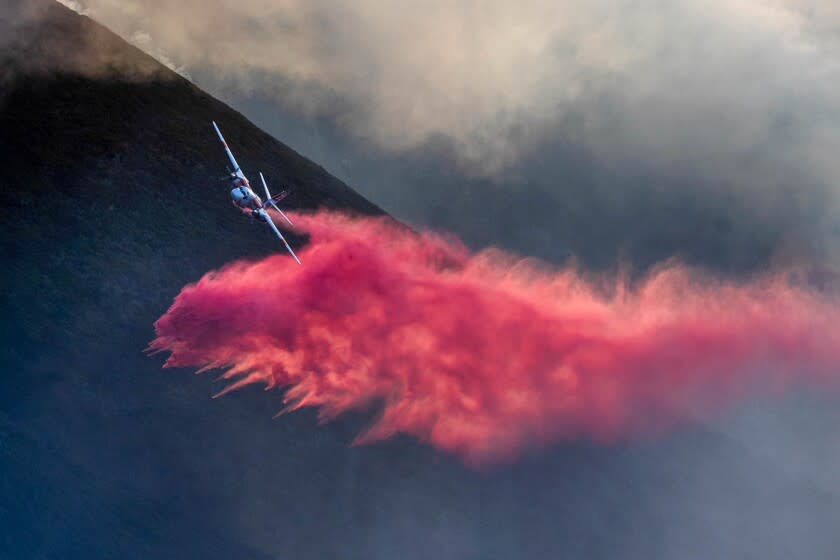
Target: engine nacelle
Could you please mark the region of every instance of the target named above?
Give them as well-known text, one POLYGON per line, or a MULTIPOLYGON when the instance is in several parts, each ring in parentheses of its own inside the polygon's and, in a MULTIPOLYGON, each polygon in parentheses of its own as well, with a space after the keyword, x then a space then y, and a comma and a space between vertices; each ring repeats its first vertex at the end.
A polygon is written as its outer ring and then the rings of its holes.
POLYGON ((270 219, 263 209, 252 210, 251 214, 253 218, 259 221, 265 222, 267 223, 270 219))

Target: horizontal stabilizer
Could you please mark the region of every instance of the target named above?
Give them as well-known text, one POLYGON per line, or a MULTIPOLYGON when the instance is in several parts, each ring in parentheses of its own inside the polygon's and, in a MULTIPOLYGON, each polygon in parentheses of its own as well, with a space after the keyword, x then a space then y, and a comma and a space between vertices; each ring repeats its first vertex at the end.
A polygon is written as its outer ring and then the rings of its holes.
POLYGON ((289 195, 289 191, 285 190, 273 197, 271 195, 262 172, 259 172, 266 196, 266 204, 270 205, 271 207, 281 215, 290 226, 295 226, 284 212, 275 204, 289 195))

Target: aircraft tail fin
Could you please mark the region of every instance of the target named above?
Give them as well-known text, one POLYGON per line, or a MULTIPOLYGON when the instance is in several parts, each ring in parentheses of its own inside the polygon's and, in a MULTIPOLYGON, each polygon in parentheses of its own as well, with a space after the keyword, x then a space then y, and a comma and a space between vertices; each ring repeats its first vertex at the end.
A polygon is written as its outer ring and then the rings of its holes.
POLYGON ((271 195, 262 172, 259 173, 263 185, 266 197, 265 203, 269 205, 283 217, 290 226, 294 225, 292 222, 284 212, 280 210, 276 203, 287 197, 290 191, 285 190, 273 197, 271 195))

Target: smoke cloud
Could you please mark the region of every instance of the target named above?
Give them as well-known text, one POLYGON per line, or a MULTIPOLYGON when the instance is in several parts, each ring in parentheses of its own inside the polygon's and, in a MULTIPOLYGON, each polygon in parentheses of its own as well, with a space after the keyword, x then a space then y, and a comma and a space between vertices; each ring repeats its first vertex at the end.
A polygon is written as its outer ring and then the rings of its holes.
MULTIPOLYGON (((123 80, 142 82, 167 79, 166 75, 155 61, 145 56, 126 55, 120 37, 84 18, 65 19, 55 17, 66 9, 52 0, 6 0, 0 8, 0 103, 4 100, 8 88, 3 86, 23 76, 49 76, 57 74, 72 74, 97 79, 118 77, 123 80), (76 42, 73 49, 68 49, 64 39, 71 34, 76 42)), ((84 13, 83 5, 73 0, 61 1, 64 6, 84 13)))
POLYGON ((386 152, 404 152, 444 137, 452 145, 453 157, 473 173, 492 176, 518 162, 524 154, 559 134, 607 161, 642 160, 655 167, 709 167, 733 182, 745 177, 756 155, 772 151, 789 166, 804 158, 821 179, 840 177, 830 146, 837 146, 840 66, 834 41, 840 13, 811 0, 729 0, 667 2, 540 0, 525 2, 407 2, 295 0, 190 0, 174 3, 157 0, 76 0, 76 4, 126 37, 143 37, 143 48, 153 48, 229 98, 256 92, 295 112, 327 117, 352 136, 386 152))
POLYGON ((800 286, 792 275, 772 275, 746 282, 717 281, 676 264, 661 267, 639 282, 586 277, 571 267, 556 269, 492 249, 471 255, 458 241, 427 233, 416 234, 385 219, 355 219, 328 213, 296 216, 296 221, 310 236, 310 244, 300 252, 303 267, 282 256, 233 263, 184 288, 155 326, 157 336, 149 349, 171 352, 165 366, 225 369, 229 390, 255 383, 284 388, 286 408, 316 407, 324 420, 352 410, 382 409, 358 443, 373 442, 403 432, 475 464, 510 460, 529 449, 564 440, 589 439, 602 442, 655 435, 686 422, 705 419, 751 396, 774 394, 792 387, 835 385, 840 368, 840 307, 835 299, 800 286))

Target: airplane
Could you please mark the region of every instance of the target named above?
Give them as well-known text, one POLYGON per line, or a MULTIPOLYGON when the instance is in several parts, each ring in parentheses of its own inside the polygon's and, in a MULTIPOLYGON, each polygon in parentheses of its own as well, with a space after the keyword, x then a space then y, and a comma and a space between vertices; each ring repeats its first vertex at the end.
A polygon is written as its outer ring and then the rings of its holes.
POLYGON ((230 173, 229 178, 233 187, 230 194, 234 205, 244 213, 259 221, 266 223, 283 243, 290 254, 300 266, 301 262, 285 238, 280 232, 267 212, 267 208, 270 207, 277 211, 290 225, 294 225, 286 214, 276 205, 290 193, 285 190, 275 196, 271 195, 262 172, 259 173, 266 195, 265 202, 250 188, 250 184, 235 159, 216 123, 213 120, 212 124, 233 168, 230 173))

